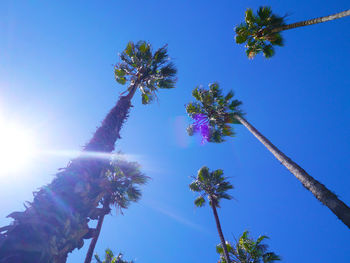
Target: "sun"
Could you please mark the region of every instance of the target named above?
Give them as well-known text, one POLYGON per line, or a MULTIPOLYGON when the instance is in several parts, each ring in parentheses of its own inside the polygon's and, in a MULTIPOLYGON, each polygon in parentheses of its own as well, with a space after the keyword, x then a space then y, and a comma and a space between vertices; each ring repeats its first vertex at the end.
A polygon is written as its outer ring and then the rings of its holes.
POLYGON ((9 121, 5 120, 0 116, 0 176, 4 176, 18 172, 23 170, 28 167, 33 158, 36 154, 36 149, 35 145, 34 138, 30 132, 20 125, 9 121))

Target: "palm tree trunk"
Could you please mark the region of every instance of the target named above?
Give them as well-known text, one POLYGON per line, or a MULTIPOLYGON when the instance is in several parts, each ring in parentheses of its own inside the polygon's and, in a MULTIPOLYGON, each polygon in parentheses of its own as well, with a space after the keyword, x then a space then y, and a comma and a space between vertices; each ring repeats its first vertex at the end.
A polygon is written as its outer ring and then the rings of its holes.
MULTIPOLYGON (((15 262, 28 263, 65 263, 68 254, 77 248, 81 248, 89 232, 88 219, 90 214, 98 205, 100 191, 98 183, 106 161, 96 158, 79 158, 74 159, 64 170, 56 174, 56 178, 48 185, 43 187, 34 194, 34 200, 26 208, 24 212, 15 212, 10 215, 15 221, 7 228, 2 228, 0 235, 0 263, 11 263, 15 262)), ((88 144, 84 147, 84 151, 110 152, 114 150, 114 144, 120 136, 120 131, 131 107, 131 100, 137 88, 137 82, 130 85, 130 92, 125 96, 121 96, 116 105, 108 114, 88 144)))
POLYGON ((120 131, 124 122, 126 121, 131 105, 131 100, 135 93, 137 88, 137 84, 133 84, 130 88, 130 92, 125 96, 121 96, 118 101, 116 105, 110 111, 102 122, 102 124, 96 131, 89 143, 84 147, 84 151, 107 152, 113 152, 115 143, 120 137, 120 131))
POLYGON ((275 28, 270 31, 272 33, 276 33, 282 31, 291 29, 299 27, 307 26, 325 22, 341 18, 345 17, 350 15, 350 9, 348 10, 331 15, 303 21, 287 25, 282 26, 275 28))
POLYGON ((221 245, 223 249, 224 253, 224 257, 225 257, 227 263, 231 263, 227 249, 226 243, 224 237, 221 227, 221 226, 217 212, 216 208, 213 201, 212 203, 211 201, 211 205, 213 212, 216 224, 219 236, 221 241, 221 245))
MULTIPOLYGON (((117 103, 110 111, 102 122, 101 126, 97 129, 90 141, 87 143, 83 149, 83 152, 99 152, 108 153, 112 152, 115 148, 115 144, 117 140, 121 138, 120 133, 122 126, 127 119, 130 109, 132 106, 131 101, 137 89, 138 83, 133 83, 129 88, 130 92, 126 95, 120 97, 117 103)), ((78 157, 77 159, 71 161, 71 162, 66 169, 73 171, 79 171, 79 173, 83 173, 89 176, 93 176, 98 177, 108 161, 110 160, 103 160, 99 158, 82 158, 78 157)))
POLYGON ((90 263, 92 259, 93 254, 97 241, 99 237, 103 222, 105 215, 106 214, 102 214, 101 216, 100 214, 98 221, 94 235, 92 240, 91 241, 86 257, 84 263, 90 263))
POLYGON ((307 172, 285 155, 274 145, 265 137, 257 130, 246 120, 242 117, 237 114, 233 116, 250 131, 288 170, 302 183, 305 188, 312 192, 312 193, 316 198, 330 209, 344 224, 350 228, 350 209, 345 203, 338 199, 336 195, 328 189, 322 184, 309 175, 307 172))

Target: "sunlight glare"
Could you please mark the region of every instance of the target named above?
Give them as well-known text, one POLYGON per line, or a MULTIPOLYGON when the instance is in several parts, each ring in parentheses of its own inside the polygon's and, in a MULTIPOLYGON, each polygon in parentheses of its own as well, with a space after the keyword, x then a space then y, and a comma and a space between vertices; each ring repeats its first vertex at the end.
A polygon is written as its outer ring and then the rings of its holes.
POLYGON ((20 126, 2 119, 0 115, 0 176, 4 175, 5 177, 6 174, 20 171, 26 168, 30 163, 36 153, 35 145, 34 140, 29 131, 20 126))

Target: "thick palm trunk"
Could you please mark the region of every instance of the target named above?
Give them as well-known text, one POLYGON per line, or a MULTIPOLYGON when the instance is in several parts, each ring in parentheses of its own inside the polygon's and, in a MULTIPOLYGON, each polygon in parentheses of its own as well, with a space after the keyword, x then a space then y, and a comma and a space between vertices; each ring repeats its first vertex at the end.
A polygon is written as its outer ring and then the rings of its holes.
POLYGON ((92 239, 87 253, 86 256, 84 263, 90 263, 92 259, 93 254, 97 241, 99 237, 102 226, 104 220, 105 214, 101 214, 98 220, 98 223, 96 227, 94 235, 92 239))
POLYGON ((299 27, 307 26, 325 22, 341 18, 345 17, 350 15, 350 9, 348 10, 331 15, 317 18, 299 22, 275 28, 271 30, 271 33, 276 33, 282 31, 291 29, 299 27))
MULTIPOLYGON (((0 229, 0 263, 12 263, 16 262, 27 263, 66 263, 67 254, 77 248, 82 248, 85 238, 92 238, 88 224, 89 218, 97 207, 103 190, 100 185, 101 175, 106 164, 106 160, 95 158, 80 157, 75 159, 62 171, 56 174, 56 178, 49 185, 42 187, 39 191, 34 193, 34 200, 26 208, 24 212, 15 212, 10 215, 14 220, 12 224, 7 227, 0 229)), ((131 100, 136 90, 137 84, 133 84, 128 95, 120 97, 117 104, 109 113, 88 144, 84 147, 84 151, 103 152, 113 152, 115 142, 120 137, 119 133, 131 107, 131 100)))
POLYGON ((248 129, 287 169, 302 183, 305 188, 312 192, 314 196, 331 210, 344 224, 350 228, 350 208, 343 202, 333 193, 322 184, 309 175, 307 172, 285 155, 274 145, 258 131, 246 120, 242 117, 238 115, 234 115, 236 119, 248 129))
POLYGON ((213 212, 216 224, 219 236, 221 241, 221 245, 223 249, 224 253, 224 257, 225 257, 227 263, 229 263, 231 262, 229 257, 229 253, 228 253, 226 244, 223 233, 221 227, 221 226, 217 212, 215 205, 211 201, 211 205, 213 212))

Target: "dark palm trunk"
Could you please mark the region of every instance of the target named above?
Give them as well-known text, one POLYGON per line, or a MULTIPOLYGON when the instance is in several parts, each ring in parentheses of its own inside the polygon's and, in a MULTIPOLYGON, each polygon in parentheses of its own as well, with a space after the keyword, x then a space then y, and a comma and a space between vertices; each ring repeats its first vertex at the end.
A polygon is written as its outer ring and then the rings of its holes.
POLYGON ((299 27, 307 26, 325 22, 341 18, 345 17, 350 15, 350 10, 346 10, 346 11, 341 12, 331 15, 317 18, 309 20, 299 22, 291 24, 278 27, 271 30, 271 33, 276 33, 282 31, 291 29, 299 27))
POLYGON ((106 214, 109 213, 109 206, 108 201, 105 201, 103 209, 107 212, 102 214, 99 217, 97 225, 92 239, 87 253, 86 256, 84 263, 90 263, 92 259, 93 254, 97 241, 99 237, 103 222, 106 214))
MULTIPOLYGON (((101 198, 101 174, 106 164, 103 159, 80 157, 73 160, 67 167, 57 174, 55 179, 49 185, 42 187, 39 191, 34 193, 34 201, 27 206, 24 212, 15 212, 10 215, 14 220, 12 224, 5 228, 0 229, 0 263, 12 263, 16 262, 27 263, 66 263, 67 254, 75 249, 83 247, 84 239, 91 238, 91 230, 88 225, 89 218, 95 211, 101 198)), ((110 152, 114 150, 114 144, 120 136, 120 131, 128 115, 131 105, 131 100, 137 88, 137 84, 133 84, 128 95, 120 97, 117 104, 109 113, 88 144, 84 147, 84 151, 103 152, 110 152)))
POLYGON ((222 247, 224 252, 224 256, 226 260, 227 263, 229 263, 231 262, 229 256, 229 254, 227 250, 226 244, 223 233, 221 227, 221 226, 217 212, 216 208, 213 201, 212 203, 211 201, 211 205, 213 212, 216 224, 222 247))
POLYGON ((84 147, 84 151, 105 152, 113 152, 116 140, 120 138, 120 131, 124 122, 126 121, 131 105, 131 100, 136 90, 136 83, 131 89, 128 95, 120 97, 115 107, 112 108, 103 121, 101 127, 99 127, 88 144, 84 147))
POLYGON ((249 122, 239 115, 235 115, 235 118, 249 130, 281 163, 283 165, 302 183, 305 188, 312 192, 312 193, 316 198, 330 209, 344 224, 350 228, 350 209, 345 203, 338 199, 336 195, 328 189, 322 184, 309 175, 307 172, 285 155, 274 145, 265 137, 254 128, 249 122))

